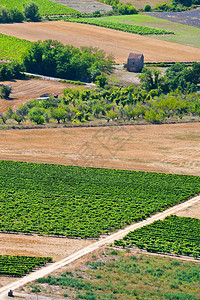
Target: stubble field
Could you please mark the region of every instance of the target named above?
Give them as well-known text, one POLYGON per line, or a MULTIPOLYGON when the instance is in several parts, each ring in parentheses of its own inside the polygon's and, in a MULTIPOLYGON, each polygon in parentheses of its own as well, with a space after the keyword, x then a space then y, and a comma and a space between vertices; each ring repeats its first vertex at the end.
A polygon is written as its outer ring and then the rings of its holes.
POLYGON ((22 39, 26 39, 32 41, 51 39, 55 39, 65 44, 71 44, 77 47, 88 46, 98 47, 106 51, 107 54, 113 54, 117 63, 122 63, 126 62, 128 54, 131 52, 143 52, 146 62, 154 62, 173 61, 177 62, 200 61, 200 49, 174 43, 159 40, 134 34, 117 31, 110 29, 84 24, 69 23, 67 22, 59 21, 57 22, 27 23, 19 24, 0 24, 0 32, 7 35, 11 35, 22 39))

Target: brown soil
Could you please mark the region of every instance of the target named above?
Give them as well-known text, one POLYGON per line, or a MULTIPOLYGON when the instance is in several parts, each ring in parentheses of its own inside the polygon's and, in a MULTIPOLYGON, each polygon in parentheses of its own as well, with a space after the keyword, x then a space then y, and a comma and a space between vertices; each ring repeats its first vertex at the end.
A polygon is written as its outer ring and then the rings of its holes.
MULTIPOLYGON (((132 4, 138 9, 144 9, 145 5, 150 4, 153 9, 155 5, 155 4, 159 3, 163 3, 163 0, 119 0, 123 3, 127 3, 127 2, 132 4)), ((170 3, 170 1, 168 0, 166 1, 164 2, 166 3, 170 3)))
POLYGON ((63 93, 63 89, 69 87, 74 87, 74 85, 70 84, 53 81, 47 80, 29 79, 31 80, 17 80, 0 82, 0 84, 4 84, 12 87, 13 89, 12 93, 10 95, 10 99, 7 100, 3 99, 0 100, 0 113, 6 111, 9 106, 14 110, 18 108, 20 104, 25 103, 33 99, 38 98, 41 94, 48 93, 57 93, 58 95, 62 95, 63 93))
POLYGON ((66 128, 17 130, 0 131, 0 159, 25 161, 71 165, 75 165, 114 168, 136 170, 184 174, 200 175, 200 128, 199 123, 189 123, 185 124, 146 125, 124 126, 117 126, 90 128, 66 128))
POLYGON ((51 39, 55 39, 65 44, 71 44, 78 47, 85 46, 89 46, 98 47, 105 50, 109 54, 113 54, 117 63, 125 63, 130 52, 143 52, 146 62, 156 62, 173 61, 177 62, 192 61, 200 61, 200 49, 174 43, 159 40, 152 38, 129 33, 122 32, 110 29, 84 24, 69 23, 62 21, 58 21, 56 22, 28 23, 16 24, 0 24, 0 31, 1 33, 33 41, 51 39))
POLYGON ((200 219, 200 200, 199 202, 185 209, 181 210, 176 213, 177 216, 183 217, 187 217, 196 218, 200 219))
MULTIPOLYGON (((49 256, 53 258, 53 261, 58 261, 66 257, 87 246, 93 243, 95 241, 91 240, 74 239, 60 238, 48 237, 33 235, 34 236, 15 234, 6 234, 0 233, 0 255, 16 255, 39 256, 49 256)), ((0 276, 0 288, 12 282, 16 281, 16 279, 0 276)))

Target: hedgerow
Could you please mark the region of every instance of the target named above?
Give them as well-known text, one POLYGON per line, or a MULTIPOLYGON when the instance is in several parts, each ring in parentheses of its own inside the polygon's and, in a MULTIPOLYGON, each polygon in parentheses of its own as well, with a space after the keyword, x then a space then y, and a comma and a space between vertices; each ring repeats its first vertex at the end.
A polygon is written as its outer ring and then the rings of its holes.
POLYGON ((174 34, 174 32, 161 29, 156 29, 156 28, 138 25, 135 25, 117 22, 117 21, 113 23, 112 21, 108 21, 100 20, 96 18, 65 18, 65 21, 70 22, 78 23, 82 23, 87 24, 94 25, 102 27, 109 28, 125 32, 138 34, 143 35, 157 35, 170 34, 174 34))
POLYGON ((6 161, 0 161, 0 231, 61 235, 86 238, 91 237, 97 238, 101 234, 105 234, 116 230, 130 224, 146 218, 151 215, 157 212, 179 203, 200 192, 200 177, 194 176, 169 174, 151 173, 109 169, 88 168, 69 166, 27 163, 6 161))
POLYGON ((183 217, 179 217, 175 215, 171 215, 163 220, 164 221, 159 220, 147 226, 145 226, 130 233, 123 238, 123 240, 115 241, 115 245, 125 246, 130 247, 136 246, 142 249, 145 249, 150 252, 172 253, 176 254, 193 255, 196 259, 200 254, 200 221, 199 219, 183 217))
POLYGON ((14 277, 21 277, 26 274, 30 273, 31 271, 37 267, 44 265, 48 262, 49 262, 53 261, 51 257, 42 257, 22 256, 17 256, 3 255, 5 256, 0 255, 0 275, 6 275, 14 277))

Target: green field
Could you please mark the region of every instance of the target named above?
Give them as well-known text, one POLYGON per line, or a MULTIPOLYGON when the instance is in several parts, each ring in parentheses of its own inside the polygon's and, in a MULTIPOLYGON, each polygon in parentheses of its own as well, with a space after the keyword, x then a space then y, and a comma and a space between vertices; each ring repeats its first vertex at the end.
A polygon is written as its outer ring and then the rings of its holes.
MULTIPOLYGON (((53 2, 48 0, 36 0, 32 1, 34 2, 38 5, 40 14, 43 15, 51 15, 68 14, 72 14, 77 13, 77 11, 73 9, 67 7, 53 2)), ((24 4, 31 1, 29 0, 17 0, 19 1, 11 0, 2 0, 0 1, 0 5, 1 5, 5 6, 10 9, 14 8, 18 8, 21 12, 23 9, 23 4, 24 4)))
POLYGON ((89 257, 87 262, 80 265, 75 269, 69 268, 64 272, 56 277, 50 276, 38 280, 25 288, 26 292, 35 292, 50 296, 55 295, 54 291, 57 291, 57 295, 66 297, 66 299, 110 300, 112 299, 125 300, 196 300, 199 299, 199 284, 200 264, 188 261, 187 262, 170 258, 148 255, 140 255, 121 251, 117 252, 111 248, 105 250, 99 254, 94 253, 89 257))
POLYGON ((182 44, 195 47, 200 47, 200 42, 199 38, 200 34, 200 29, 190 26, 184 25, 153 17, 145 15, 123 15, 119 16, 115 16, 105 17, 98 18, 99 20, 112 22, 113 24, 118 23, 134 25, 139 25, 157 28, 163 30, 173 31, 176 34, 172 35, 155 35, 154 38, 162 39, 163 40, 182 44))
POLYGON ((138 248, 145 249, 150 252, 169 253, 188 255, 193 255, 195 258, 200 256, 200 219, 182 217, 178 217, 174 215, 172 215, 162 220, 164 221, 159 220, 147 226, 145 226, 130 233, 123 238, 123 240, 115 241, 115 245, 126 247, 130 247, 137 246, 138 248))
POLYGON ((146 218, 156 212, 165 210, 166 208, 186 200, 190 197, 200 192, 200 177, 194 176, 140 172, 110 169, 87 168, 57 165, 28 163, 5 161, 0 161, 0 230, 3 231, 62 235, 74 237, 78 236, 83 238, 94 237, 111 232, 130 224, 146 218))
POLYGON ((16 60, 20 61, 23 53, 28 49, 31 44, 32 43, 26 40, 20 39, 10 36, 4 35, 0 33, 0 60, 4 59, 5 60, 16 60))
POLYGON ((3 255, 5 256, 0 255, 0 275, 4 275, 14 277, 21 277, 24 275, 29 273, 37 267, 42 266, 44 266, 47 262, 51 262, 53 258, 47 257, 43 257, 23 256, 17 256, 3 255))

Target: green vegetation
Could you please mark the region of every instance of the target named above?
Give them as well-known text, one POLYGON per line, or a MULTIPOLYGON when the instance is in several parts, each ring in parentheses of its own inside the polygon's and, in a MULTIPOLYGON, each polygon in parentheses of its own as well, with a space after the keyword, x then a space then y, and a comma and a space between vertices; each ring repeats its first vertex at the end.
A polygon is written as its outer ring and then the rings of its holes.
POLYGON ((106 56, 105 51, 90 47, 82 47, 81 49, 68 45, 65 46, 61 43, 57 41, 48 40, 43 42, 32 43, 32 45, 26 52, 23 56, 23 65, 26 71, 28 72, 51 76, 55 77, 59 77, 65 79, 76 80, 89 81, 89 82, 93 79, 94 75, 98 75, 102 72, 110 72, 112 68, 113 60, 113 56, 106 56))
POLYGON ((0 84, 0 99, 3 98, 5 99, 8 98, 12 90, 12 88, 8 86, 4 85, 1 86, 0 84))
POLYGON ((199 263, 187 262, 175 259, 157 256, 143 255, 128 253, 124 251, 116 251, 111 248, 105 250, 100 254, 91 255, 87 263, 82 264, 74 270, 67 271, 55 277, 51 276, 39 279, 29 287, 29 291, 33 288, 40 290, 44 293, 49 296, 56 290, 70 299, 85 299, 89 300, 118 299, 135 300, 139 299, 146 300, 195 300, 199 299, 199 279, 200 267, 199 263), (45 282, 45 291, 43 290, 45 282))
MULTIPOLYGON (((36 0, 32 1, 34 2, 38 5, 39 9, 39 13, 42 15, 57 15, 66 14, 66 15, 78 13, 79 12, 75 10, 67 7, 60 4, 55 3, 49 0, 36 0)), ((22 12, 24 8, 23 9, 23 5, 31 1, 29 0, 17 0, 19 1, 11 0, 1 0, 1 5, 7 7, 8 9, 12 9, 16 8, 20 10, 22 12)))
POLYGON ((174 32, 174 34, 166 35, 154 35, 154 38, 182 44, 187 45, 189 45, 195 47, 200 47, 199 34, 200 36, 200 29, 194 27, 181 24, 153 17, 139 14, 140 15, 130 15, 116 16, 102 17, 97 19, 102 22, 106 22, 113 23, 114 27, 116 22, 117 24, 121 23, 123 26, 124 24, 133 25, 137 25, 150 27, 157 28, 161 30, 165 30, 169 31, 174 32))
POLYGON ((200 192, 200 177, 181 175, 139 172, 109 169, 87 168, 57 165, 26 163, 6 161, 0 161, 0 230, 3 231, 32 233, 62 235, 74 237, 78 236, 83 238, 92 237, 99 237, 100 234, 105 234, 123 227, 128 224, 144 219, 156 212, 165 210, 166 208, 179 203, 200 192))
POLYGON ((0 81, 8 80, 13 79, 18 79, 22 77, 21 71, 23 70, 22 65, 16 61, 14 61, 7 64, 0 64, 0 81))
POLYGON ((145 249, 150 252, 154 252, 169 253, 173 252, 175 254, 192 255, 196 258, 200 256, 200 219, 182 217, 178 217, 174 215, 170 216, 165 218, 163 221, 159 220, 149 225, 143 227, 132 232, 127 235, 121 240, 113 242, 116 245, 126 247, 130 247, 137 246, 138 248, 145 249))
POLYGON ((52 258, 50 257, 42 257, 22 256, 17 256, 3 255, 5 256, 0 255, 0 275, 6 275, 14 277, 21 277, 24 275, 29 273, 37 267, 45 265, 48 262, 52 262, 52 258))
POLYGON ((4 35, 0 33, 0 60, 16 60, 21 61, 22 57, 23 54, 29 49, 32 44, 32 43, 26 40, 20 39, 10 36, 4 35))
POLYGON ((65 18, 65 21, 70 22, 80 23, 89 24, 102 27, 109 28, 125 32, 133 33, 143 35, 156 35, 171 34, 175 34, 173 33, 175 32, 162 29, 158 29, 151 27, 137 25, 127 24, 115 21, 116 22, 111 22, 109 21, 109 17, 107 17, 106 20, 102 20, 99 18, 65 18))

